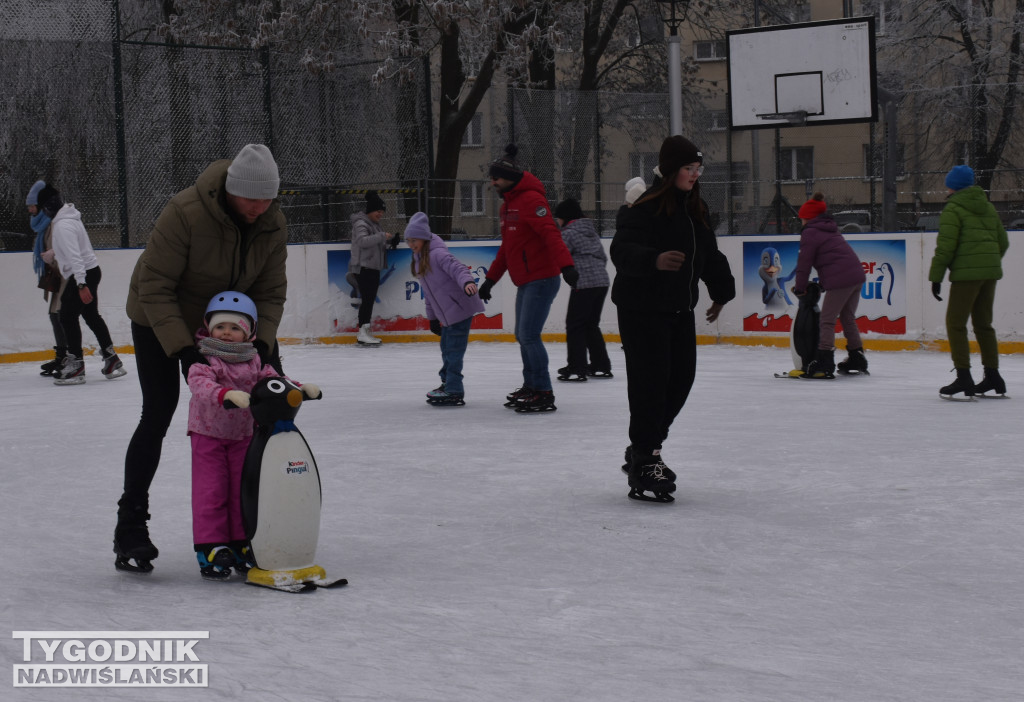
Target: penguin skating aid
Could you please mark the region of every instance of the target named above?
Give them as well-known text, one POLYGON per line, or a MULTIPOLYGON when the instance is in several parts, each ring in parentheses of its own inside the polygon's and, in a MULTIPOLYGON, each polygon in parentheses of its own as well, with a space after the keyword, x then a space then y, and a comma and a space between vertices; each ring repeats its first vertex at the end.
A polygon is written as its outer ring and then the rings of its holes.
POLYGON ((321 486, 317 464, 303 436, 293 422, 305 396, 296 384, 284 378, 272 377, 260 381, 252 390, 250 407, 257 427, 246 455, 241 487, 241 508, 254 566, 247 572, 247 583, 288 592, 309 592, 320 588, 346 585, 348 581, 342 578, 328 578, 323 568, 315 564, 321 508, 321 486))

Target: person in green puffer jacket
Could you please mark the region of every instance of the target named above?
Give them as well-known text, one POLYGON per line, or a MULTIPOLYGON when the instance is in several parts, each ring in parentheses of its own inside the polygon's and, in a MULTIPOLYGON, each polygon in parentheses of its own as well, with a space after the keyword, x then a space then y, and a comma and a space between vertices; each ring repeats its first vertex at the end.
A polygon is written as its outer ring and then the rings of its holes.
POLYGON ((946 205, 941 213, 937 243, 929 271, 933 297, 941 301, 941 284, 947 270, 951 284, 945 320, 952 359, 957 373, 956 381, 940 389, 940 395, 948 399, 967 399, 994 390, 997 395, 1006 395, 1005 383, 998 373, 998 345, 995 331, 992 325, 996 283, 1003 275, 1001 260, 1008 248, 1008 236, 998 214, 981 187, 976 185, 974 172, 968 165, 957 165, 946 175, 945 184, 949 192, 946 205), (975 386, 970 371, 970 355, 967 327, 969 317, 981 352, 984 375, 983 381, 975 386))

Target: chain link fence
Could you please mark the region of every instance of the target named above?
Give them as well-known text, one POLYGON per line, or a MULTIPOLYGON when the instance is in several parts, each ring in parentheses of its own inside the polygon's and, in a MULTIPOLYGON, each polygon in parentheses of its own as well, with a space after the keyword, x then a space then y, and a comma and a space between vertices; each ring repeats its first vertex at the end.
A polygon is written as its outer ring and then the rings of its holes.
MULTIPOLYGON (((177 45, 137 40, 141 27, 120 23, 115 0, 7 0, 0 30, 0 125, 0 245, 9 250, 32 248, 23 195, 39 177, 56 185, 81 211, 96 247, 141 247, 169 197, 191 184, 212 160, 232 158, 245 143, 264 142, 273 150, 282 174, 281 202, 289 219, 291 242, 341 242, 349 237, 351 214, 363 210, 365 190, 378 189, 388 206, 383 227, 401 232, 409 215, 439 202, 440 181, 431 179, 432 144, 436 138, 427 76, 373 85, 369 79, 377 64, 363 55, 357 39, 332 74, 308 72, 295 55, 272 51, 177 45)), ((490 188, 486 167, 512 141, 520 147, 519 161, 545 184, 551 205, 573 196, 606 236, 612 233, 627 179, 641 175, 650 185, 668 120, 668 95, 524 90, 493 86, 463 143, 452 218, 436 217, 434 227, 456 239, 497 237, 500 200, 490 188)), ((706 167, 701 183, 720 235, 798 231, 795 209, 817 189, 825 193, 832 209, 862 231, 883 230, 885 127, 883 123, 729 132, 727 114, 684 95, 684 133, 704 150, 706 167)), ((899 104, 899 165, 894 189, 896 229, 920 229, 921 217, 940 211, 944 200, 942 180, 950 164, 974 157, 964 149, 971 129, 935 135, 917 116, 945 98, 942 88, 908 93, 899 104)), ((1007 221, 1024 216, 1024 171, 1001 167, 993 181, 991 195, 1007 221)), ((1007 153, 1020 153, 1020 130, 1014 130, 1007 153)))

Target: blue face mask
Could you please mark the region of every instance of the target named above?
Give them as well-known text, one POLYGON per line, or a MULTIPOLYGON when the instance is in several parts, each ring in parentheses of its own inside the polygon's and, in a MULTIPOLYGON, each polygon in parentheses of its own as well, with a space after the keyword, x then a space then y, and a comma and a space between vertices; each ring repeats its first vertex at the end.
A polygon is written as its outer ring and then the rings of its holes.
POLYGON ((32 216, 30 221, 30 225, 34 232, 41 234, 45 231, 53 219, 43 211, 39 210, 36 215, 32 216))

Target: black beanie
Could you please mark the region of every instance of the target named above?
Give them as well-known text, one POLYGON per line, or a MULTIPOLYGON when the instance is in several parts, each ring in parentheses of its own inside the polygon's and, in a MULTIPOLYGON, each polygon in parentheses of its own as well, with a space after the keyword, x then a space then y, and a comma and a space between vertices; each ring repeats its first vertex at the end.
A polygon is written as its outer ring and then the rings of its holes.
POLYGON ((514 181, 519 181, 523 175, 523 169, 520 167, 515 158, 518 152, 518 147, 514 144, 509 144, 505 149, 504 155, 492 162, 489 168, 489 173, 490 177, 495 178, 499 177, 514 181))
POLYGON ((569 222, 583 217, 583 213, 579 204, 575 199, 569 198, 559 203, 554 210, 554 218, 569 222))
POLYGON ((703 153, 689 140, 679 135, 675 135, 665 139, 659 153, 659 169, 663 179, 670 179, 683 166, 694 162, 703 163, 703 153))
POLYGON ((365 193, 366 205, 365 213, 369 214, 378 211, 386 210, 385 204, 383 200, 379 195, 376 190, 370 190, 365 193))
POLYGON ((47 184, 38 194, 37 200, 39 208, 52 218, 62 208, 64 203, 58 190, 51 185, 47 184))

